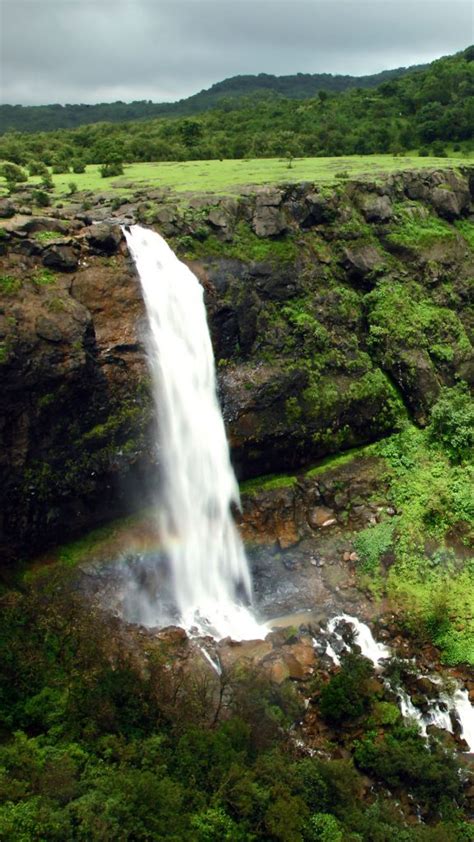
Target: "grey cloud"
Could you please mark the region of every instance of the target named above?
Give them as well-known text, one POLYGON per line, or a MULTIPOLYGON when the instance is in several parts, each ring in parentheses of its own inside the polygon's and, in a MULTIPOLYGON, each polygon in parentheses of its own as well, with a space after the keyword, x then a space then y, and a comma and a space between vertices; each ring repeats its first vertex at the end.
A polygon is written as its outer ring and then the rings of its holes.
POLYGON ((16 103, 77 102, 142 99, 160 101, 181 98, 226 77, 240 73, 268 73, 322 72, 362 74, 397 66, 423 62, 466 47, 473 39, 471 0, 345 0, 232 0, 36 0, 0 0, 2 31, 1 58, 2 101, 16 103))

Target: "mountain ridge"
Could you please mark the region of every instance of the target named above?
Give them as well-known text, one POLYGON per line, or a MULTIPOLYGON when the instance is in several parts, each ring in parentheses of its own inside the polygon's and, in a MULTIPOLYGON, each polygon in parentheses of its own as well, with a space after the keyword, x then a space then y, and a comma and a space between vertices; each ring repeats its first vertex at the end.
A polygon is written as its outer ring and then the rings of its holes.
POLYGON ((9 131, 52 131, 63 128, 73 128, 105 121, 119 123, 134 120, 140 121, 162 116, 176 117, 197 115, 213 108, 227 98, 234 100, 244 96, 266 93, 293 99, 305 99, 313 97, 321 90, 332 94, 355 88, 374 88, 383 82, 400 78, 408 73, 425 69, 428 65, 422 64, 382 71, 378 73, 360 76, 322 73, 312 74, 299 73, 279 76, 265 73, 236 75, 220 81, 188 97, 169 103, 153 102, 149 100, 140 100, 127 103, 121 101, 91 104, 83 103, 61 105, 56 103, 40 105, 20 105, 0 104, 0 135, 9 131))

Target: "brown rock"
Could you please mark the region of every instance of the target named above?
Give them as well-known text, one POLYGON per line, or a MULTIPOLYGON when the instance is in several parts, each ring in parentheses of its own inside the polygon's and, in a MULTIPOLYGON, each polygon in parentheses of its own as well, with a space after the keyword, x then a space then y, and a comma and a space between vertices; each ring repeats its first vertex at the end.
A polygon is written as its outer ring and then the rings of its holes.
POLYGON ((331 525, 336 522, 334 516, 334 512, 326 507, 320 506, 321 507, 316 507, 309 513, 307 518, 309 526, 313 529, 322 528, 320 527, 331 525))
POLYGON ((295 524, 288 521, 277 525, 276 534, 278 544, 281 549, 286 549, 291 547, 298 543, 299 537, 295 524))
POLYGON ((285 645, 282 650, 285 661, 289 669, 291 678, 302 679, 307 677, 312 674, 316 661, 316 654, 312 643, 307 637, 292 645, 285 645))
POLYGON ((279 685, 283 684, 290 676, 290 671, 286 661, 281 657, 279 656, 273 659, 265 661, 264 665, 263 665, 271 681, 276 684, 279 685))

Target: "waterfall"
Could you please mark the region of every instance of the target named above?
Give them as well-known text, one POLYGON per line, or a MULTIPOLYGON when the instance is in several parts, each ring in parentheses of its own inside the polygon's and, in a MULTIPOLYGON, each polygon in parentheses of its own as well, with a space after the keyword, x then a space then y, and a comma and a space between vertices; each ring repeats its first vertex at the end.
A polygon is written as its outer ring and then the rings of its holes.
MULTIPOLYGON (((246 606, 251 603, 251 580, 243 545, 231 515, 231 504, 239 505, 238 485, 231 465, 223 420, 217 398, 214 360, 203 298, 203 290, 196 277, 176 256, 160 235, 136 224, 123 230, 139 275, 149 323, 148 358, 158 419, 158 446, 161 475, 161 499, 157 511, 160 536, 172 576, 172 589, 181 625, 190 630, 221 637, 229 635, 236 639, 263 637, 264 633, 246 606)), ((150 606, 149 594, 142 592, 143 610, 141 621, 149 625, 160 625, 160 606, 150 606)))

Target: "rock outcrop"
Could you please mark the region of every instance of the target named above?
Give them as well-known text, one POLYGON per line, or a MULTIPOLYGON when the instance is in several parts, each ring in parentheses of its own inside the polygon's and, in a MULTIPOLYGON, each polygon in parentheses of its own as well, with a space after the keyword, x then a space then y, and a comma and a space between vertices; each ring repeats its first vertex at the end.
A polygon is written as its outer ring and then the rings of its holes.
POLYGON ((179 203, 171 193, 142 190, 113 208, 104 197, 87 213, 79 205, 42 211, 41 216, 19 214, 14 200, 3 200, 0 210, 0 363, 3 387, 0 429, 2 552, 8 558, 31 553, 48 542, 61 540, 146 498, 157 460, 151 433, 153 422, 143 344, 146 327, 141 295, 118 223, 135 219, 159 229, 198 276, 203 286, 218 368, 219 392, 239 478, 297 468, 334 452, 378 439, 396 430, 408 411, 419 423, 426 423, 441 386, 469 376, 473 366, 469 340, 473 326, 467 305, 474 264, 472 229, 472 173, 412 171, 373 181, 362 180, 322 190, 311 183, 249 189, 238 197, 193 196, 179 203))

